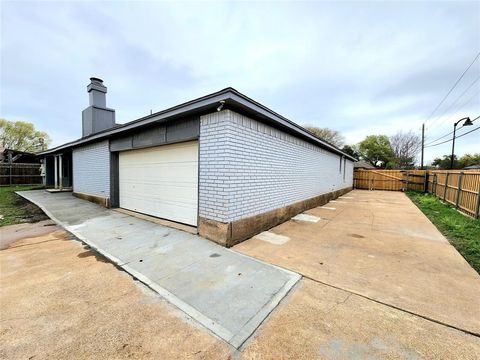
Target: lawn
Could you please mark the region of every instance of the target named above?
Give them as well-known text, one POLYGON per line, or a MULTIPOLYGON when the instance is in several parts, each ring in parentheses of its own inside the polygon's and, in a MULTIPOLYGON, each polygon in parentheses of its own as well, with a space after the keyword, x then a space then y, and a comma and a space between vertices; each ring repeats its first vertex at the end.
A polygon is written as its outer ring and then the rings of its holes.
POLYGON ((34 222, 44 220, 48 218, 38 207, 25 200, 16 194, 15 191, 39 189, 39 186, 13 186, 9 187, 0 187, 0 227, 3 226, 28 222, 34 222))
POLYGON ((468 217, 460 213, 455 209, 449 205, 442 202, 436 196, 413 191, 407 191, 406 193, 409 197, 431 221, 476 271, 480 274, 480 220, 476 220, 468 217))

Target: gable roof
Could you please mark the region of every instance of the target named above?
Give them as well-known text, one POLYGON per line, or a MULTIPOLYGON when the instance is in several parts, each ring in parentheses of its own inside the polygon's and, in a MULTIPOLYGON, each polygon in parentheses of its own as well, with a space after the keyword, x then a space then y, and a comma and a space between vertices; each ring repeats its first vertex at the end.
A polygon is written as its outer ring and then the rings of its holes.
POLYGON ((375 169, 375 166, 374 166, 370 163, 364 160, 362 160, 354 162, 354 168, 360 168, 371 169, 375 169))
POLYGON ((205 112, 208 110, 215 111, 219 105, 220 101, 224 101, 227 108, 238 109, 239 111, 247 113, 268 123, 272 123, 325 149, 346 157, 353 161, 357 160, 356 159, 340 150, 340 149, 324 140, 319 138, 309 131, 299 125, 239 92, 233 88, 229 87, 219 91, 184 103, 152 114, 132 121, 124 124, 120 124, 114 127, 68 143, 59 146, 39 153, 39 155, 44 155, 51 154, 64 149, 107 138, 129 131, 133 129, 150 125, 163 123, 183 115, 191 115, 205 112))
POLYGON ((16 163, 40 163, 40 158, 34 153, 22 151, 11 149, 4 148, 0 146, 0 163, 5 163, 9 162, 16 163))

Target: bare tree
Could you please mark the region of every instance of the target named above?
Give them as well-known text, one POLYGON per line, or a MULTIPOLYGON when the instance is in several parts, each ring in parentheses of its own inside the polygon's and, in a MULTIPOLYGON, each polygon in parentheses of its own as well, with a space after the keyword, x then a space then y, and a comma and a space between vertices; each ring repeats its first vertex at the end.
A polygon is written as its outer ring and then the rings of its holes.
POLYGON ((316 136, 338 147, 342 147, 344 144, 345 139, 344 138, 341 134, 340 132, 327 128, 322 128, 311 126, 305 126, 305 128, 316 136))
POLYGON ((390 137, 390 142, 392 149, 394 153, 394 160, 396 164, 399 168, 406 168, 413 167, 415 160, 416 156, 421 148, 421 138, 412 131, 404 132, 401 131, 396 134, 390 137))

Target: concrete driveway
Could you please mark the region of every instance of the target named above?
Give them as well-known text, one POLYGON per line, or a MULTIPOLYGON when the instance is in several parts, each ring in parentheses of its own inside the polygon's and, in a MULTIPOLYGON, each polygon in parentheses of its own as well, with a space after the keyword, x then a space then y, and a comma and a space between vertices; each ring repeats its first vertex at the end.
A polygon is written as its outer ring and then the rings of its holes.
POLYGON ((388 192, 355 190, 324 206, 307 211, 303 219, 289 221, 234 247, 237 251, 300 273, 313 281, 346 291, 427 319, 475 334, 480 334, 480 277, 411 201, 402 192, 388 192))
MULTIPOLYGON (((225 360, 292 359, 436 359, 477 359, 480 352, 480 338, 459 331, 345 291, 333 288, 308 279, 302 279, 239 351, 214 335, 160 296, 115 267, 112 263, 85 247, 69 234, 55 226, 42 227, 30 224, 30 231, 23 234, 28 237, 13 243, 6 249, 0 251, 1 276, 0 297, 0 359, 213 359, 225 360)), ((0 228, 0 236, 9 230, 0 228)))
MULTIPOLYGON (((406 305, 419 304, 417 310, 437 309, 435 304, 445 304, 447 312, 452 310, 425 279, 423 284, 432 306, 421 307, 421 290, 418 297, 403 304, 405 308, 377 300, 373 295, 401 302, 409 289, 400 291, 382 278, 382 274, 395 275, 393 269, 401 274, 397 277, 402 285, 409 272, 414 284, 422 281, 415 278, 435 271, 428 262, 423 268, 400 250, 393 240, 384 246, 365 230, 352 232, 350 223, 370 212, 373 217, 369 231, 389 238, 391 232, 399 232, 396 242, 411 241, 412 233, 419 234, 417 241, 443 245, 450 250, 436 250, 440 263, 459 269, 447 277, 447 284, 467 282, 472 287, 478 286, 478 278, 430 224, 424 228, 425 220, 402 194, 388 193, 351 192, 342 199, 303 215, 237 247, 241 251, 249 251, 258 256, 301 271, 306 274, 263 322, 261 326, 238 349, 208 330, 169 302, 135 281, 104 258, 84 247, 68 234, 54 226, 46 227, 50 232, 45 235, 45 227, 34 226, 24 235, 34 238, 19 240, 0 252, 1 275, 0 358, 64 358, 89 359, 93 358, 198 359, 406 359, 480 359, 480 337, 406 309, 406 305), (377 221, 386 211, 401 204, 410 210, 411 221, 417 221, 415 228, 390 229, 387 222, 377 221), (330 223, 343 211, 348 215, 339 225, 344 232, 343 236, 337 235, 337 246, 333 242, 333 232, 322 230, 321 222, 330 223), (282 227, 295 227, 297 231, 281 232, 282 227), (370 235, 375 246, 367 246, 370 235), (384 208, 377 217, 377 207, 384 208), (355 281, 363 281, 356 288, 355 281), (382 255, 391 261, 379 259, 382 255), (317 220, 321 213, 324 220, 317 220), (354 289, 342 289, 346 285, 354 289)), ((85 202, 85 207, 53 206, 54 212, 64 212, 70 226, 79 226, 78 215, 90 217, 77 230, 87 228, 89 222, 112 216, 106 210, 85 202)), ((465 306, 449 314, 470 314, 474 325, 478 318, 477 297, 467 300, 449 299, 457 306, 465 306)), ((192 289, 202 299, 215 283, 202 281, 202 287, 192 289)), ((258 301, 240 298, 238 302, 246 307, 258 306, 258 301)), ((148 233, 148 239, 165 233, 148 233)), ((429 251, 411 246, 409 251, 429 251)), ((227 311, 244 315, 233 307, 227 311)), ((466 285, 457 285, 456 291, 462 291, 466 285)), ((458 299, 470 296, 464 292, 458 299)), ((8 232, 2 227, 0 236, 8 232)), ((219 309, 211 302, 213 311, 219 309)), ((444 277, 444 270, 437 270, 444 277)))
POLYGON ((39 190, 19 192, 19 194, 37 205, 60 225, 155 291, 215 334, 236 348, 240 347, 252 334, 301 277, 297 274, 237 253, 193 234, 168 227, 105 208, 77 198, 68 193, 53 194, 39 190))

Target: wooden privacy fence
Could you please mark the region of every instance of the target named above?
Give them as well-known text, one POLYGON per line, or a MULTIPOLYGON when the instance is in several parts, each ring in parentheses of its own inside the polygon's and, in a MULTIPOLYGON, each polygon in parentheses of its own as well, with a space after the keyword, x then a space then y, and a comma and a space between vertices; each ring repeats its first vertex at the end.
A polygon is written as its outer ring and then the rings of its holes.
POLYGON ((43 183, 43 181, 40 170, 41 166, 40 164, 22 163, 0 163, 0 186, 23 185, 39 185, 43 183))
POLYGON ((354 187, 360 189, 379 190, 402 191, 408 189, 421 191, 425 190, 427 171, 423 170, 375 170, 355 170, 354 177, 354 187))
POLYGON ((354 177, 354 187, 358 189, 398 191, 412 190, 428 192, 434 194, 444 201, 449 203, 466 214, 479 219, 480 193, 480 172, 477 170, 387 170, 371 170, 355 170, 354 177))

